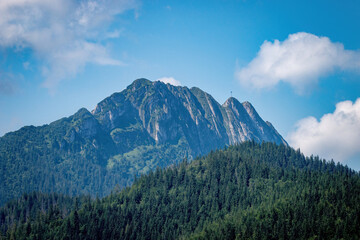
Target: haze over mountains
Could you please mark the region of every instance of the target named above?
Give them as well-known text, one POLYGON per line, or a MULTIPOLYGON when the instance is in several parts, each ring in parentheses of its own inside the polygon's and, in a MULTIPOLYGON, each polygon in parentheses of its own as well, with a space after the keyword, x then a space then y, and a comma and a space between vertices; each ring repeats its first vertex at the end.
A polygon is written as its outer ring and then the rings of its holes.
POLYGON ((152 82, 146 79, 138 79, 121 92, 115 93, 102 101, 90 112, 84 107, 71 116, 40 127, 28 126, 7 134, 0 139, 0 205, 12 198, 20 196, 24 192, 36 191, 58 192, 74 195, 82 193, 103 196, 109 193, 117 185, 121 187, 130 185, 135 175, 143 174, 157 167, 163 167, 179 162, 185 158, 190 159, 222 147, 247 140, 264 141, 287 145, 287 143, 271 124, 262 120, 252 105, 248 102, 240 103, 236 98, 229 98, 222 106, 209 94, 196 87, 190 88, 170 85, 158 81, 152 82))

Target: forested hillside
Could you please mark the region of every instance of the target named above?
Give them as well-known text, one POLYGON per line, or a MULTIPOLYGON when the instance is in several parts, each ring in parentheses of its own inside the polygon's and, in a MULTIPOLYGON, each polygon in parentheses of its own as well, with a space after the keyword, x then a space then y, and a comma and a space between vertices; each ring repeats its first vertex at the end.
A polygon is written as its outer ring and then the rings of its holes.
POLYGON ((269 122, 264 122, 249 102, 241 103, 234 98, 230 98, 222 105, 215 101, 212 96, 198 88, 190 88, 155 82, 144 79, 138 79, 121 92, 115 93, 101 101, 92 112, 83 108, 73 115, 39 127, 28 126, 0 137, 0 206, 9 200, 33 191, 54 192, 71 195, 87 194, 105 196, 117 185, 122 188, 131 185, 135 175, 144 174, 159 167, 165 167, 181 161, 185 158, 191 159, 227 145, 249 140, 274 142, 287 145, 287 143, 269 122))
MULTIPOLYGON (((7 233, 3 232, 5 239, 179 239, 331 239, 360 239, 360 174, 335 162, 327 162, 316 157, 306 158, 298 151, 286 146, 267 143, 246 142, 223 150, 212 152, 205 157, 197 159, 189 163, 185 161, 175 166, 164 169, 160 169, 138 178, 132 186, 101 199, 82 201, 82 204, 74 204, 71 214, 62 214, 60 210, 40 211, 33 218, 21 219, 8 226, 7 233)), ((56 203, 53 208, 60 209, 56 203)), ((2 220, 8 216, 1 215, 2 220)))

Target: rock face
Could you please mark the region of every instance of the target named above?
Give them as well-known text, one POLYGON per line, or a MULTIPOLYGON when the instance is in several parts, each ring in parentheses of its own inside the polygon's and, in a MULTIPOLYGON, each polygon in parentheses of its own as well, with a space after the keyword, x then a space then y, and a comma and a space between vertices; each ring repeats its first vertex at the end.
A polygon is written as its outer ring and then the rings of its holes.
POLYGON ((40 127, 24 127, 17 131, 9 133, 0 138, 0 205, 9 199, 19 196, 23 193, 36 190, 46 192, 53 191, 73 195, 82 193, 102 196, 108 194, 117 184, 120 188, 131 184, 134 175, 143 174, 158 167, 164 167, 181 161, 185 158, 190 159, 228 145, 252 139, 258 142, 267 141, 288 145, 285 141, 270 123, 263 121, 249 102, 241 103, 234 98, 229 98, 222 106, 209 94, 197 88, 174 86, 160 82, 152 82, 146 79, 138 79, 121 92, 115 93, 102 101, 91 112, 83 108, 71 116, 40 127))
POLYGON ((92 113, 107 132, 111 135, 119 150, 128 149, 134 146, 124 146, 124 138, 128 137, 139 140, 138 144, 176 144, 182 139, 189 144, 190 156, 195 156, 223 146, 254 139, 256 142, 267 141, 288 145, 286 142, 270 123, 264 122, 249 102, 241 103, 234 98, 230 98, 222 105, 216 102, 211 95, 195 87, 190 89, 186 87, 174 86, 160 82, 152 82, 146 79, 138 79, 122 92, 113 94, 98 104, 92 113))

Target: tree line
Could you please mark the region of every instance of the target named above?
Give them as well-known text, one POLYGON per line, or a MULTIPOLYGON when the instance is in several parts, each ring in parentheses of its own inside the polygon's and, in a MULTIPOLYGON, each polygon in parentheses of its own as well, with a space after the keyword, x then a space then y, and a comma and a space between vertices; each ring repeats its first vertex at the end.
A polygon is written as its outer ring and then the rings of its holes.
MULTIPOLYGON (((29 201, 16 201, 0 209, 0 215, 2 238, 7 239, 360 239, 360 174, 345 166, 313 157, 306 157, 297 150, 281 145, 265 143, 246 142, 220 150, 211 152, 207 156, 196 159, 190 163, 186 160, 165 169, 158 169, 136 179, 133 185, 120 191, 114 191, 106 197, 93 199, 89 197, 68 198, 63 196, 51 201, 44 207, 38 202, 32 213, 29 201), (16 206, 17 211, 5 210, 16 206)), ((50 194, 40 198, 41 202, 55 197, 50 194)))

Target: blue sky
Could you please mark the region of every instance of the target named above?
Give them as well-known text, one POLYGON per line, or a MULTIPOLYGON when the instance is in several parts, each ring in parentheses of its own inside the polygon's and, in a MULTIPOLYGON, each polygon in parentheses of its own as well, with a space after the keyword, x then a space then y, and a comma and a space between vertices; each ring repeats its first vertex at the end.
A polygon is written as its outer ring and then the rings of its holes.
POLYGON ((360 101, 356 102, 360 95, 360 3, 356 1, 249 1, 224 0, 212 1, 120 1, 108 0, 74 1, 17 0, 13 1, 0 1, 0 121, 0 136, 7 132, 16 130, 25 125, 42 125, 72 114, 82 107, 93 109, 97 103, 114 92, 121 91, 134 80, 141 77, 156 80, 164 77, 171 78, 188 87, 197 86, 211 94, 221 104, 230 96, 230 90, 239 101, 250 101, 264 119, 270 121, 293 147, 301 149, 307 155, 312 153, 347 164, 360 171, 360 149, 357 144, 360 140, 360 101))

